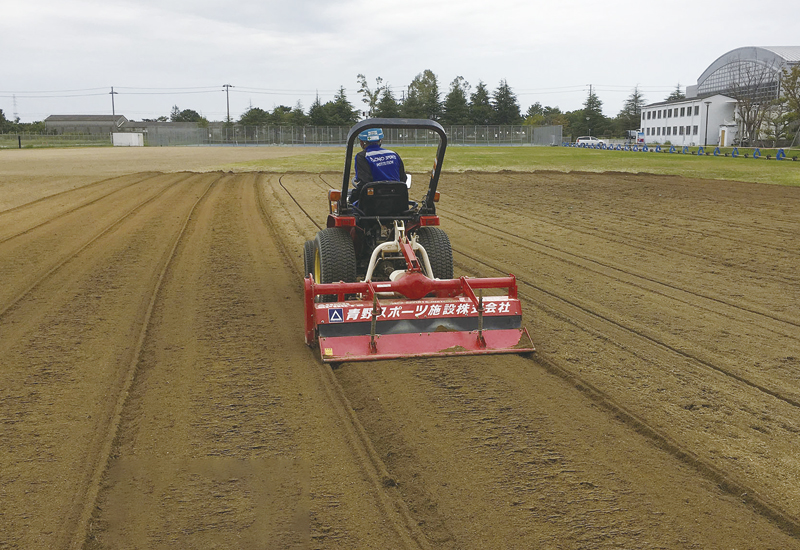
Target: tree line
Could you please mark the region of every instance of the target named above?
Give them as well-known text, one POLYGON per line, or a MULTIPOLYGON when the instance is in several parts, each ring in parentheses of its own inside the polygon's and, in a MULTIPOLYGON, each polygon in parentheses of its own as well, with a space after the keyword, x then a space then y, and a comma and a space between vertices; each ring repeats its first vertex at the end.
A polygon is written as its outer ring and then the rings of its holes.
MULTIPOLYGON (((641 112, 647 101, 637 86, 633 89, 616 116, 608 117, 603 114, 603 104, 591 87, 581 109, 563 112, 556 106, 543 106, 536 101, 523 115, 516 95, 506 80, 502 79, 493 91, 481 80, 474 88, 460 75, 450 83, 447 93, 442 92, 436 75, 429 69, 416 76, 399 97, 380 76, 371 84, 363 74, 356 75, 363 108, 356 108, 347 97, 345 89, 342 85, 332 99, 324 103, 317 97, 307 111, 299 100, 294 107, 279 105, 270 111, 252 105, 236 120, 225 121, 247 126, 283 125, 300 126, 351 126, 365 117, 397 118, 425 118, 435 120, 444 125, 562 125, 564 136, 593 135, 601 137, 624 137, 627 131, 641 128, 641 112)), ((778 140, 792 139, 800 126, 800 65, 782 69, 780 98, 755 104, 742 92, 738 107, 740 117, 746 124, 745 133, 754 135, 766 133, 770 138, 778 140)), ((169 115, 150 120, 180 122, 193 122, 207 127, 209 121, 194 109, 180 109, 176 104, 169 115)), ((0 134, 18 131, 44 132, 44 122, 24 123, 8 120, 0 109, 0 134)), ((664 101, 685 99, 678 84, 664 101)), ((753 84, 746 81, 743 87, 752 92, 753 84)))
POLYGON ((516 96, 505 80, 501 81, 497 89, 491 93, 485 83, 480 82, 472 94, 468 83, 461 77, 456 78, 451 85, 450 91, 443 99, 436 75, 429 69, 414 78, 401 97, 397 97, 392 88, 379 77, 371 87, 363 75, 358 75, 363 105, 361 109, 355 107, 348 98, 344 86, 340 87, 333 99, 323 103, 318 96, 306 112, 299 101, 294 108, 279 105, 270 112, 258 107, 250 106, 237 121, 241 125, 266 125, 351 126, 363 118, 422 118, 435 120, 445 125, 478 124, 520 124, 524 121, 516 96))
MULTIPOLYGON (((340 87, 333 100, 324 103, 317 97, 306 113, 299 101, 294 108, 279 105, 270 112, 251 105, 236 122, 242 125, 349 126, 364 118, 425 118, 435 120, 446 126, 453 125, 530 125, 534 126, 561 125, 565 136, 591 134, 605 137, 624 136, 626 131, 640 128, 641 112, 646 100, 637 86, 625 101, 622 109, 615 118, 603 115, 603 103, 591 88, 581 109, 563 111, 557 106, 542 106, 540 102, 533 103, 523 114, 516 94, 506 80, 502 79, 493 91, 482 80, 473 88, 464 77, 458 76, 451 82, 446 93, 442 92, 437 76, 430 70, 425 70, 416 76, 399 97, 388 83, 378 76, 371 84, 363 74, 356 75, 362 104, 362 109, 355 108, 347 97, 344 87, 340 87)), ((684 98, 679 84, 665 100, 684 98)))

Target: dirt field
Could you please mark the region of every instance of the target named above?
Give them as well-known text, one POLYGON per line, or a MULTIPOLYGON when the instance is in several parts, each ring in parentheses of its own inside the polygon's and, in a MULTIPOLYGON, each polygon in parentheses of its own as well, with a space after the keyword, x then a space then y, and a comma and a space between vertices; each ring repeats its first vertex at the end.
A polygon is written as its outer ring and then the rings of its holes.
POLYGON ((274 174, 209 171, 216 166, 294 150, 247 149, 8 151, 0 158, 0 548, 343 548, 471 549, 516 548, 800 548, 800 208, 800 188, 624 174, 500 173, 443 174, 439 214, 453 244, 457 275, 516 274, 528 328, 539 351, 532 357, 502 356, 345 363, 331 370, 302 341, 301 244, 325 224, 325 191, 339 182, 337 174, 274 174))

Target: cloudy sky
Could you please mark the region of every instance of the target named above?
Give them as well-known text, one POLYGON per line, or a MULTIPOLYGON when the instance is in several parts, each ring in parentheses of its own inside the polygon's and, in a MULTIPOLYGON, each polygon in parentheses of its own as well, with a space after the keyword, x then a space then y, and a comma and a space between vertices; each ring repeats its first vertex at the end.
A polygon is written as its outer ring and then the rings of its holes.
POLYGON ((227 107, 223 84, 230 84, 230 115, 237 119, 250 105, 270 110, 279 105, 294 106, 299 100, 306 110, 318 93, 324 103, 343 85, 352 104, 362 107, 356 75, 364 73, 372 85, 378 76, 391 85, 398 98, 416 75, 429 68, 437 75, 443 98, 454 78, 461 75, 474 87, 481 80, 493 91, 504 78, 516 93, 523 112, 534 102, 567 110, 580 109, 592 84, 608 116, 615 116, 636 85, 649 103, 662 100, 678 85, 692 85, 714 59, 740 46, 787 46, 800 44, 795 19, 774 6, 745 0, 719 0, 679 3, 625 0, 432 0, 371 1, 327 0, 0 0, 0 107, 9 119, 16 115, 24 122, 42 120, 51 114, 112 114, 112 85, 115 110, 133 120, 169 115, 173 105, 198 111, 210 120, 224 120, 227 107))

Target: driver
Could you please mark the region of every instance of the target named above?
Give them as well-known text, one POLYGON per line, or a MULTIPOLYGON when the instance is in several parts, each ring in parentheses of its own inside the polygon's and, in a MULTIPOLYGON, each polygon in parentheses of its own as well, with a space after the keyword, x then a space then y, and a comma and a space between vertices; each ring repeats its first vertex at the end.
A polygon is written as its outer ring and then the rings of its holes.
POLYGON ((399 155, 393 151, 381 148, 381 143, 384 136, 381 128, 372 128, 361 132, 358 136, 362 150, 355 155, 355 166, 354 187, 349 196, 351 203, 357 201, 361 190, 365 184, 375 181, 390 181, 405 182, 407 178, 403 162, 399 155))

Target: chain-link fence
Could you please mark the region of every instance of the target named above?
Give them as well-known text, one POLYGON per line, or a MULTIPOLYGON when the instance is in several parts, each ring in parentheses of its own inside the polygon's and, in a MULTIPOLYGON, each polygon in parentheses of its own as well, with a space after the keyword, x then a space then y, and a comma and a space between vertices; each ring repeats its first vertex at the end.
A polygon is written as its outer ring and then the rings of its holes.
POLYGON ((46 134, 12 133, 14 134, 0 134, 0 149, 17 148, 36 148, 59 147, 78 147, 111 146, 111 134, 62 134, 58 135, 46 134))
MULTIPOLYGON (((145 146, 341 146, 346 144, 349 127, 248 126, 230 125, 215 125, 203 128, 170 127, 164 124, 142 129, 145 146)), ((445 127, 449 145, 480 146, 548 146, 562 144, 562 126, 533 127, 529 126, 463 125, 445 127)), ((5 134, 0 136, 0 148, 111 145, 111 135, 59 135, 5 134)), ((425 130, 386 129, 384 143, 396 146, 438 146, 438 136, 433 132, 425 130)))

